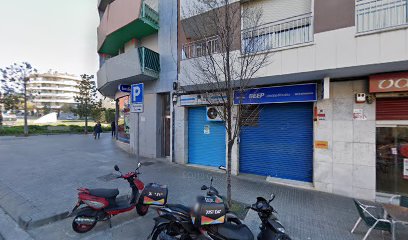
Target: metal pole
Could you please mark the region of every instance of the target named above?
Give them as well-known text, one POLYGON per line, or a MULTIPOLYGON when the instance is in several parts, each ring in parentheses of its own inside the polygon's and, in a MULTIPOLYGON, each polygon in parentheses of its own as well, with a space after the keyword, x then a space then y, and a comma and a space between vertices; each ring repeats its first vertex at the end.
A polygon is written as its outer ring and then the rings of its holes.
POLYGON ((140 122, 139 124, 140 118, 140 114, 138 111, 137 116, 137 153, 136 151, 137 162, 140 162, 140 157, 139 155, 140 151, 139 149, 140 145, 139 140, 140 142, 140 132, 139 132, 140 130, 139 125, 140 127, 140 122))

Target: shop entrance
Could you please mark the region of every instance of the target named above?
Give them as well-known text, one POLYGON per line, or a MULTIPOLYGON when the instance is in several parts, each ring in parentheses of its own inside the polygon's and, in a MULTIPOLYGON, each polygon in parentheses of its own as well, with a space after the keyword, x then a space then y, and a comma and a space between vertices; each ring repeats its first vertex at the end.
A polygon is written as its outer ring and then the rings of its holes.
POLYGON ((376 137, 377 141, 376 146, 376 178, 377 192, 407 195, 408 193, 408 125, 397 125, 395 126, 378 126, 376 132, 376 137))

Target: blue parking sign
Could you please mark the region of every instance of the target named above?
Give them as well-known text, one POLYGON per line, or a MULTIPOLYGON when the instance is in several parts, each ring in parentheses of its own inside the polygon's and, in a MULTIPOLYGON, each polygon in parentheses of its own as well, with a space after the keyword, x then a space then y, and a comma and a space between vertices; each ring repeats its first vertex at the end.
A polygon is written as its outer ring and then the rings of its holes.
POLYGON ((131 87, 131 103, 136 104, 143 104, 144 98, 144 84, 142 83, 138 83, 140 84, 132 84, 131 87))

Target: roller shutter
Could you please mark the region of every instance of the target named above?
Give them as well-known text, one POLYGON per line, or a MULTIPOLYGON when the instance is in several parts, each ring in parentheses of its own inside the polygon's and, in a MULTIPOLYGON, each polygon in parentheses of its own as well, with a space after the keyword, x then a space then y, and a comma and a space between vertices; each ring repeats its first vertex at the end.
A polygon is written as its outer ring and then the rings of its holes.
POLYGON ((408 98, 378 98, 376 101, 376 120, 408 120, 408 98))
POLYGON ((206 107, 194 107, 188 109, 188 149, 189 163, 194 164, 217 167, 221 166, 225 166, 226 158, 226 149, 225 140, 226 136, 224 124, 223 122, 210 122, 206 120, 206 107))
MULTIPOLYGON (((289 0, 291 1, 283 0, 253 0, 243 5, 247 8, 251 8, 262 9, 262 15, 261 24, 265 24, 301 15, 312 12, 311 9, 311 0, 289 0)), ((245 29, 249 26, 244 26, 245 29)))
POLYGON ((313 182, 313 103, 288 103, 286 104, 271 104, 262 106, 257 124, 243 127, 240 140, 240 172, 306 182, 313 182))

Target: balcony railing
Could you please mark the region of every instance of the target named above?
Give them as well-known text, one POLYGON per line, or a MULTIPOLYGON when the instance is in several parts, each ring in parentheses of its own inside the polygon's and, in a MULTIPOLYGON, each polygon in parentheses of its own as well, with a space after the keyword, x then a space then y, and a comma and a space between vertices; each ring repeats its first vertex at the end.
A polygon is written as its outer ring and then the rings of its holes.
POLYGON ((182 48, 182 60, 187 59, 205 56, 211 54, 217 53, 219 50, 219 38, 216 36, 208 38, 202 40, 191 42, 184 44, 182 48))
POLYGON ((141 66, 142 73, 158 74, 160 71, 160 55, 157 53, 147 48, 143 47, 139 47, 138 49, 139 53, 139 57, 141 66))
POLYGON ((265 24, 256 28, 250 28, 242 31, 242 53, 254 53, 277 49, 313 42, 313 18, 310 13, 286 19, 270 23, 265 24))
POLYGON ((148 22, 151 25, 158 28, 159 24, 159 13, 157 12, 147 4, 143 1, 141 11, 141 17, 144 21, 148 22))
POLYGON ((357 33, 362 33, 379 30, 395 27, 406 25, 408 24, 407 6, 407 0, 356 0, 356 23, 357 33))

